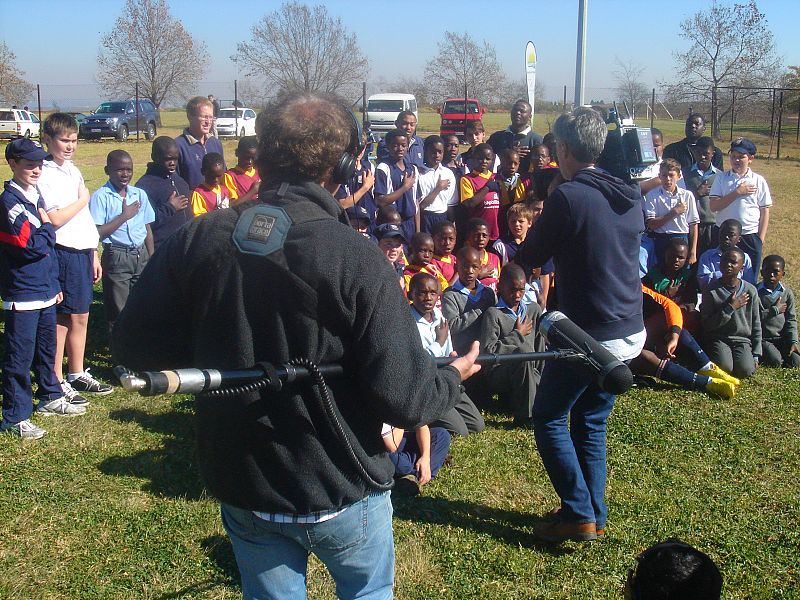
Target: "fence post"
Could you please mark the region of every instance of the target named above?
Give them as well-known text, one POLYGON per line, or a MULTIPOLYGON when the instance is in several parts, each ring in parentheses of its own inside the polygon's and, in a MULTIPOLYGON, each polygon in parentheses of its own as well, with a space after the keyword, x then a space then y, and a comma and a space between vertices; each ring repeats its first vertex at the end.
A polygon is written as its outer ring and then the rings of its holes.
POLYGON ((784 92, 785 91, 781 90, 779 100, 778 118, 777 129, 777 141, 776 158, 780 158, 781 141, 782 133, 782 114, 783 104, 784 92))
POLYGON ((139 100, 139 91, 138 80, 135 84, 135 104, 136 126, 137 131, 136 136, 136 141, 139 142, 140 140, 140 123, 139 100))
POLYGON ((733 141, 733 135, 735 115, 735 107, 736 91, 736 87, 732 87, 732 92, 731 117, 730 126, 730 140, 733 141))
MULTIPOLYGON (((38 113, 38 117, 41 124, 42 121, 41 97, 40 90, 40 84, 37 83, 37 99, 38 113)), ((41 136, 42 134, 41 129, 41 125, 40 127, 40 133, 39 138, 41 141, 41 136)))
POLYGON ((563 92, 563 107, 562 112, 566 112, 567 108, 566 104, 567 100, 567 87, 568 86, 564 85, 563 92))
POLYGON ((655 114, 654 116, 655 100, 655 88, 652 88, 651 102, 650 107, 650 128, 652 129, 654 125, 654 120, 655 114))
POLYGON ((776 93, 776 89, 772 87, 772 102, 771 115, 770 134, 770 138, 774 137, 775 133, 775 109, 776 93))
POLYGON ((238 126, 238 111, 239 107, 238 96, 238 81, 236 78, 234 81, 234 101, 233 105, 234 109, 235 125, 235 135, 238 140, 240 137, 240 132, 238 126))

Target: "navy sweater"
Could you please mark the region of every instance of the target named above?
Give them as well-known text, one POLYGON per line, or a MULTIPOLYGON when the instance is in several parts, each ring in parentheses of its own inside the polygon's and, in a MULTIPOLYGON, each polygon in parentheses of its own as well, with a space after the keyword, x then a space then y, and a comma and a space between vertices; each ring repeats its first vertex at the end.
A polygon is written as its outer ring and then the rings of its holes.
POLYGON ((558 308, 595 339, 603 341, 621 338, 643 331, 642 297, 638 263, 640 236, 644 229, 641 192, 634 187, 600 169, 580 170, 572 180, 560 185, 546 201, 542 214, 514 259, 525 267, 527 273, 531 267, 542 266, 550 257, 554 259, 558 308))
POLYGON ((60 291, 58 279, 58 263, 54 253, 55 239, 55 232, 52 224, 41 222, 37 207, 33 204, 19 191, 6 182, 4 191, 0 197, 0 294, 5 302, 47 301, 55 297, 60 291))
POLYGON ((148 163, 146 173, 136 182, 135 187, 143 189, 146 193, 155 213, 155 220, 151 226, 154 242, 156 248, 174 233, 193 218, 190 205, 178 212, 168 202, 173 192, 190 198, 191 190, 185 180, 176 172, 170 173, 162 167, 154 163, 148 163))

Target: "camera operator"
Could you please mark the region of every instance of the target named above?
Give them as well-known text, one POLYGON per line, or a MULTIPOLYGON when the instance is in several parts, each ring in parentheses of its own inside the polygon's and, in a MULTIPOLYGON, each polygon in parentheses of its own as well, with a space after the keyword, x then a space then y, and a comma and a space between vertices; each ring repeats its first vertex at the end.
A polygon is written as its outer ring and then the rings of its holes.
MULTIPOLYGON (((644 228, 641 194, 636 186, 632 186, 594 166, 606 141, 607 127, 599 113, 590 108, 578 108, 560 116, 553 125, 560 171, 566 181, 554 190, 544 204, 544 210, 515 258, 528 272, 553 257, 557 279, 557 307, 570 319, 609 350, 618 360, 629 360, 638 355, 645 341, 638 264, 640 234, 644 228)), ((606 421, 614 404, 615 396, 601 390, 588 369, 569 361, 547 361, 545 365, 533 407, 533 425, 539 453, 561 502, 561 508, 551 511, 549 521, 536 524, 536 533, 546 541, 591 540, 604 535, 607 509, 604 499, 606 479, 606 421)))
POLYGON ((381 432, 383 422, 409 429, 436 419, 459 400, 461 381, 476 371, 477 344, 470 353, 438 371, 423 347, 394 273, 376 246, 347 225, 346 215, 331 194, 351 174, 361 138, 354 117, 338 100, 310 93, 292 93, 274 102, 260 116, 258 167, 263 180, 258 199, 205 215, 176 233, 151 260, 116 324, 113 339, 114 359, 135 369, 198 367, 241 370, 261 361, 280 365, 300 356, 317 364, 341 363, 347 376, 327 383, 288 383, 279 391, 242 391, 220 398, 199 395, 196 404, 199 468, 209 491, 220 500, 223 523, 231 538, 246 598, 304 598, 308 552, 313 552, 330 570, 341 598, 392 598, 394 555, 389 492, 394 467, 385 453, 381 432), (339 416, 332 420, 324 409, 330 399, 339 416))

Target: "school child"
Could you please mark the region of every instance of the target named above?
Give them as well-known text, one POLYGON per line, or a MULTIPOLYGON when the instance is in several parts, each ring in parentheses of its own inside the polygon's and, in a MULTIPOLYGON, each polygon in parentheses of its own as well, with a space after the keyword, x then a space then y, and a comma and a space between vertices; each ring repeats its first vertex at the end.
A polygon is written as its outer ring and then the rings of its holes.
POLYGON ((675 238, 670 242, 665 251, 663 259, 656 265, 650 268, 643 280, 643 284, 656 292, 665 296, 678 305, 682 313, 683 326, 695 334, 699 333, 699 313, 697 309, 698 292, 697 282, 688 263, 688 244, 680 238, 675 238))
POLYGON ((224 175, 224 184, 228 191, 228 195, 231 202, 240 201, 246 201, 257 197, 260 181, 260 176, 254 165, 258 147, 258 142, 256 136, 245 136, 239 140, 235 153, 237 160, 237 165, 226 171, 224 175))
POLYGON ((722 273, 721 279, 714 280, 703 294, 700 310, 703 328, 703 346, 712 361, 725 371, 738 378, 746 378, 754 373, 762 352, 758 293, 753 285, 739 278, 744 262, 744 252, 734 246, 723 252, 720 266, 722 273))
POLYGON ((467 172, 464 164, 459 152, 460 145, 458 136, 454 134, 442 135, 444 146, 444 156, 442 160, 442 164, 451 170, 455 175, 457 180, 467 172))
POLYGON ((366 238, 376 241, 373 235, 369 234, 370 219, 367 211, 362 205, 357 204, 346 209, 345 212, 347 215, 350 226, 366 238))
POLYGON ((782 283, 785 272, 785 260, 779 255, 769 255, 763 260, 761 272, 762 280, 757 287, 760 306, 760 314, 762 337, 763 364, 769 366, 800 367, 800 347, 798 340, 795 299, 793 291, 782 283))
POLYGON ((380 207, 391 205, 401 215, 402 225, 406 239, 410 239, 416 231, 416 215, 417 211, 416 188, 418 173, 417 167, 407 160, 406 155, 408 148, 408 134, 404 131, 399 129, 388 132, 385 137, 386 147, 388 151, 388 158, 377 165, 375 178, 374 195, 376 204, 380 207))
POLYGON ((43 140, 51 156, 44 161, 38 186, 50 219, 56 231, 56 254, 59 266, 59 284, 65 299, 55 307, 57 312, 55 371, 62 384, 65 397, 71 402, 83 400, 79 393, 108 394, 114 390, 111 386, 94 378, 84 364, 89 311, 93 298, 93 284, 101 279, 102 270, 97 253, 99 235, 88 206, 90 195, 80 172, 72 161, 77 145, 78 125, 72 116, 64 113, 52 113, 43 124, 43 140), (66 352, 68 370, 65 378, 63 371, 63 361, 66 352))
POLYGON ((404 232, 400 225, 392 223, 385 223, 376 228, 375 233, 380 251, 384 254, 397 275, 400 287, 405 291, 406 287, 403 275, 405 266, 405 262, 403 254, 403 244, 406 240, 404 232))
POLYGON ((447 458, 451 440, 449 432, 445 428, 423 425, 412 431, 406 431, 400 428, 384 424, 382 431, 384 446, 395 469, 392 496, 410 497, 418 495, 426 484, 437 475, 447 458))
MULTIPOLYGON (((740 241, 741 225, 736 219, 730 219, 723 222, 718 233, 719 247, 708 250, 699 258, 697 272, 697 280, 700 291, 704 292, 714 280, 722 276, 720 265, 722 253, 726 250, 738 246, 740 241)), ((749 255, 745 254, 743 268, 739 276, 750 283, 755 283, 752 266, 749 255)))
POLYGON ((480 253, 481 266, 481 270, 478 275, 480 282, 496 291, 499 275, 501 270, 500 259, 498 255, 487 250, 490 240, 489 227, 484 219, 475 218, 468 221, 466 229, 465 245, 475 248, 480 253))
POLYGON ((456 242, 456 232, 454 224, 448 221, 439 222, 433 229, 434 255, 431 262, 439 271, 448 282, 448 287, 457 281, 456 263, 457 263, 456 257, 453 253, 456 242))
POLYGON ((418 273, 427 273, 435 277, 439 284, 441 289, 446 289, 449 285, 447 280, 432 262, 434 253, 434 243, 431 235, 424 232, 419 232, 414 234, 409 245, 409 250, 408 263, 404 269, 403 274, 406 293, 410 292, 410 281, 418 273))
POLYGON ((498 218, 500 205, 499 193, 500 187, 489 168, 494 158, 494 152, 489 144, 479 144, 474 151, 476 163, 476 168, 468 174, 462 177, 460 183, 460 202, 467 210, 467 214, 470 219, 481 218, 487 223, 489 238, 492 242, 499 238, 498 218))
POLYGON ((681 176, 680 164, 675 159, 666 159, 661 164, 659 172, 660 186, 646 194, 644 200, 645 226, 654 234, 656 261, 663 260, 663 254, 671 239, 678 238, 687 240, 689 248, 689 265, 697 262, 696 248, 697 244, 697 225, 699 221, 694 196, 688 191, 678 187, 677 183, 681 176))
MULTIPOLYGON (((511 262, 501 273, 498 288, 498 300, 496 305, 487 309, 482 321, 480 338, 481 352, 493 354, 506 354, 534 352, 544 348, 543 340, 536 335, 535 324, 541 312, 537 303, 526 304, 522 301, 527 282, 523 268, 511 262)), ((538 365, 530 360, 511 365, 497 365, 489 368, 485 376, 491 389, 509 404, 514 418, 513 423, 515 427, 532 427, 532 408, 540 373, 538 365)))
POLYGON ((175 141, 167 136, 159 136, 153 142, 151 152, 152 162, 148 163, 145 173, 134 185, 146 193, 156 219, 151 225, 153 236, 154 250, 181 227, 193 219, 189 203, 191 192, 187 183, 177 172, 178 156, 178 147, 175 141))
POLYGON ((549 147, 544 142, 531 147, 530 156, 531 173, 547 169, 557 168, 559 166, 552 159, 549 147))
MULTIPOLYGON (((430 274, 422 272, 413 276, 409 284, 408 296, 411 303, 411 314, 417 324, 423 346, 433 358, 449 356, 453 350, 448 323, 437 306, 441 298, 441 289, 438 281, 430 274)), ((477 408, 468 396, 463 391, 457 404, 436 421, 431 423, 431 427, 443 427, 453 434, 464 436, 482 431, 486 425, 477 408)))
POLYGON ((12 433, 26 439, 39 439, 47 432, 30 421, 33 409, 30 373, 32 368, 37 378, 38 411, 42 416, 85 414, 86 406, 68 403, 54 370, 56 339, 56 303, 62 299, 58 278, 58 265, 54 250, 56 239, 54 228, 41 204, 41 199, 37 187, 46 153, 39 144, 28 139, 16 139, 5 147, 5 156, 14 177, 6 183, 0 199, 0 287, 5 321, 5 353, 2 366, 2 420, 0 431, 12 433))
POLYGON ((739 221, 742 229, 739 247, 749 256, 754 272, 761 263, 762 246, 766 238, 772 201, 770 191, 765 179, 752 171, 751 166, 756 156, 756 146, 750 139, 738 138, 731 143, 729 158, 731 169, 717 175, 709 193, 711 210, 716 211, 716 223, 720 226, 725 220, 733 218, 739 221))
POLYGON ((524 201, 530 184, 530 174, 519 172, 520 158, 518 151, 512 147, 501 152, 500 166, 494 177, 499 186, 500 209, 498 215, 498 225, 501 237, 508 236, 507 213, 510 206, 524 201))
POLYGON ((726 398, 734 398, 735 388, 740 383, 738 379, 729 375, 712 362, 688 331, 683 328, 683 318, 680 308, 670 299, 642 285, 643 301, 643 313, 647 335, 645 345, 640 354, 629 363, 633 374, 652 377, 678 385, 689 390, 702 390, 726 398))
POLYGON ((420 169, 417 184, 418 188, 416 196, 419 202, 417 216, 419 220, 417 230, 433 234, 434 227, 439 223, 447 221, 447 212, 450 205, 458 201, 458 193, 455 176, 450 169, 442 165, 442 159, 444 155, 444 146, 442 138, 437 135, 427 136, 424 143, 425 169, 420 169))
POLYGON ((225 171, 223 155, 216 153, 209 153, 202 158, 201 172, 205 180, 195 188, 191 197, 192 214, 196 217, 209 212, 229 207, 230 201, 227 188, 222 183, 225 171))
POLYGON ((694 194, 700 221, 698 227, 697 257, 701 256, 707 250, 715 247, 718 244, 714 212, 710 209, 710 191, 717 174, 721 172, 712 164, 716 149, 712 138, 704 136, 698 139, 695 145, 689 147, 695 161, 678 182, 678 186, 688 190, 694 194))
POLYGON ((480 339, 481 319, 485 311, 496 303, 496 296, 493 290, 480 282, 478 276, 482 268, 481 263, 481 255, 476 249, 469 246, 464 246, 458 251, 456 264, 457 274, 457 281, 450 287, 444 291, 442 299, 442 312, 449 324, 454 349, 460 355, 466 353, 474 341, 480 339))
POLYGON ((98 230, 103 246, 101 261, 103 272, 103 301, 110 334, 116 319, 124 307, 131 289, 135 285, 154 250, 151 224, 156 218, 145 191, 129 184, 133 173, 133 162, 129 153, 123 150, 114 150, 108 154, 105 171, 110 180, 102 187, 93 193, 90 200, 90 211, 98 230))
MULTIPOLYGON (((477 167, 478 158, 475 152, 478 145, 485 143, 485 131, 484 126, 481 120, 476 120, 467 122, 465 129, 465 141, 469 146, 468 150, 461 154, 460 158, 465 168, 466 174, 474 171, 477 167)), ((491 172, 496 172, 500 162, 499 157, 495 156, 492 160, 491 167, 491 172)))

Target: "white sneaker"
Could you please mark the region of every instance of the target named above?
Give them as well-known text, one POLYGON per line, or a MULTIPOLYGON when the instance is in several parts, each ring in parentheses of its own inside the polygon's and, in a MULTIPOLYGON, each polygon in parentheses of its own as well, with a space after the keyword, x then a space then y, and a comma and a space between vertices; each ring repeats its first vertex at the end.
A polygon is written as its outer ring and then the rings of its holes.
POLYGON ((110 385, 99 381, 92 376, 87 367, 78 377, 68 382, 72 387, 79 392, 90 393, 101 395, 109 394, 113 392, 113 387, 110 385))
POLYGON ((66 380, 62 380, 60 384, 65 398, 70 404, 77 405, 87 406, 91 403, 84 397, 79 394, 66 380))
POLYGON ((24 439, 40 439, 46 434, 46 430, 35 425, 29 420, 25 420, 1 430, 5 432, 15 433, 24 439))
POLYGON ((37 412, 43 416, 70 416, 83 415, 86 411, 85 406, 70 404, 64 396, 63 396, 48 402, 40 402, 37 408, 37 412))

